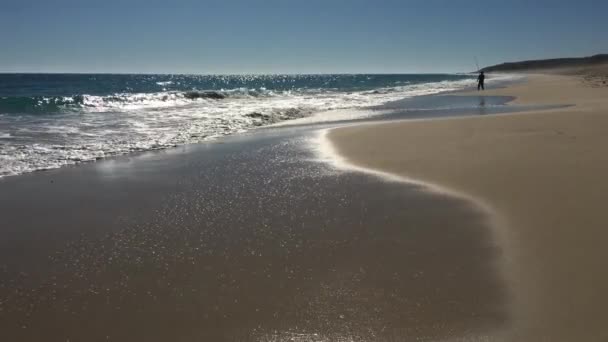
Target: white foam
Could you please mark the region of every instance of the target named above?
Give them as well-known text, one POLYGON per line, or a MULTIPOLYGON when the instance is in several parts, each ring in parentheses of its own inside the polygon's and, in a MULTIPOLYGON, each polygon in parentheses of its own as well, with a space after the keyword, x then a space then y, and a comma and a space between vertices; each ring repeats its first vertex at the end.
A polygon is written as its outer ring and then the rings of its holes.
MULTIPOLYGON (((325 163, 334 169, 343 172, 348 171, 365 173, 385 181, 392 182, 397 182, 418 185, 423 190, 440 194, 464 200, 471 204, 473 208, 477 208, 485 219, 487 224, 491 229, 497 244, 508 250, 514 249, 507 235, 508 220, 504 216, 488 203, 481 199, 470 195, 466 193, 430 182, 391 173, 376 169, 364 167, 354 164, 338 152, 334 144, 328 137, 329 132, 336 128, 328 129, 319 130, 312 140, 310 145, 316 156, 317 161, 325 163)), ((514 286, 508 278, 507 274, 512 260, 509 256, 505 256, 498 261, 502 270, 506 274, 502 274, 509 289, 514 286)), ((461 339, 455 339, 455 341, 482 341, 486 338, 476 338, 469 337, 461 339)), ((508 331, 497 331, 494 337, 499 340, 498 336, 502 336, 508 331)), ((373 123, 367 123, 365 125, 375 124, 373 123)))
POLYGON ((528 77, 524 74, 510 73, 506 74, 500 73, 491 73, 486 76, 486 81, 490 84, 492 84, 502 82, 509 82, 522 80, 528 77))
MULTIPOLYGON (((465 200, 473 204, 480 209, 490 217, 494 218, 498 217, 493 208, 483 201, 468 194, 433 183, 388 172, 377 169, 363 167, 355 164, 339 153, 338 153, 334 144, 328 137, 329 132, 335 128, 324 129, 319 130, 311 143, 311 147, 316 156, 316 160, 327 164, 336 170, 358 172, 368 174, 379 178, 386 181, 395 182, 406 183, 419 186, 424 190, 465 200)), ((376 123, 365 123, 357 125, 372 125, 376 123)))
POLYGON ((371 91, 346 92, 322 90, 274 91, 263 89, 235 89, 221 92, 228 97, 218 100, 205 98, 189 99, 179 92, 163 92, 147 94, 117 94, 110 96, 83 95, 70 103, 73 112, 62 112, 46 116, 20 116, 12 115, 0 117, 0 127, 14 127, 15 133, 1 138, 19 138, 0 146, 0 153, 3 159, 0 165, 0 176, 60 166, 135 151, 163 148, 213 139, 223 135, 247 131, 258 126, 279 122, 297 124, 359 119, 383 114, 378 111, 360 110, 366 107, 374 106, 405 98, 454 90, 473 85, 474 79, 403 85, 371 91), (250 113, 258 113, 257 117, 252 117, 250 113))
POLYGON ((173 81, 166 81, 164 82, 156 82, 156 84, 160 86, 164 86, 173 84, 173 81))

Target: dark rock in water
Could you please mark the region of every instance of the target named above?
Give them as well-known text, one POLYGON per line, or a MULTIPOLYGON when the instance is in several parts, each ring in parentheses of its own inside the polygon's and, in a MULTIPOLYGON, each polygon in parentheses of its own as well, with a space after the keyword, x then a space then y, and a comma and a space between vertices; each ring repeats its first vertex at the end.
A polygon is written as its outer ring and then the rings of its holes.
POLYGON ((285 119, 289 119, 300 118, 304 116, 304 112, 301 110, 297 108, 290 108, 283 111, 282 114, 285 118, 285 119))
POLYGON ((245 115, 252 118, 258 118, 263 117, 263 114, 258 112, 253 112, 245 115))
POLYGON ((200 97, 198 92, 186 92, 185 94, 184 92, 184 97, 190 99, 195 99, 200 97))
POLYGON ((207 98, 218 99, 222 99, 226 98, 226 95, 216 92, 205 92, 207 93, 203 93, 203 97, 207 98))
POLYGON ((215 91, 201 92, 192 91, 190 92, 186 92, 184 95, 185 98, 192 99, 204 98, 215 99, 223 99, 227 96, 223 94, 215 91))
POLYGON ((270 118, 269 115, 260 113, 258 112, 253 112, 245 115, 248 117, 255 118, 259 118, 264 120, 268 120, 270 118))

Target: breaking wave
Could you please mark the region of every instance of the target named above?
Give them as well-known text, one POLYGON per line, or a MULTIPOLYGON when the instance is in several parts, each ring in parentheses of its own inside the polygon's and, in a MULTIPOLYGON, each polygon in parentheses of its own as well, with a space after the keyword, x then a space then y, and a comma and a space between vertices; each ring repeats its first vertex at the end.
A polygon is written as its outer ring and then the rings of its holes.
MULTIPOLYGON (((363 75, 262 76, 244 79, 225 76, 208 76, 204 83, 189 83, 184 87, 184 77, 168 79, 157 76, 77 75, 68 79, 59 91, 54 89, 32 94, 25 91, 33 87, 29 84, 7 91, 4 85, 11 82, 0 82, 0 177, 45 169, 132 152, 159 149, 216 138, 223 135, 243 132, 258 127, 306 117, 314 121, 319 113, 325 116, 318 121, 332 121, 330 110, 336 109, 367 108, 410 97, 459 89, 474 84, 474 78, 469 75, 363 75), (104 85, 99 83, 104 76, 107 84, 121 83, 120 91, 109 91, 115 88, 106 86, 96 94, 87 93, 104 85), (133 79, 145 82, 145 86, 132 86, 133 79), (57 94, 80 89, 77 95, 57 94), (192 84, 205 85, 210 87, 197 89, 192 84), (230 88, 222 88, 217 85, 237 85, 230 88)), ((51 85, 57 84, 56 75, 39 75, 35 85, 46 82, 51 85)), ((12 83, 18 82, 13 75, 12 83)))
POLYGON ((184 105, 196 100, 220 100, 228 98, 268 96, 272 96, 274 93, 263 90, 245 89, 236 89, 225 91, 198 91, 143 93, 121 93, 105 96, 88 95, 86 94, 70 96, 42 96, 20 97, 0 97, 0 114, 48 114, 64 112, 99 112, 138 108, 166 107, 184 105))

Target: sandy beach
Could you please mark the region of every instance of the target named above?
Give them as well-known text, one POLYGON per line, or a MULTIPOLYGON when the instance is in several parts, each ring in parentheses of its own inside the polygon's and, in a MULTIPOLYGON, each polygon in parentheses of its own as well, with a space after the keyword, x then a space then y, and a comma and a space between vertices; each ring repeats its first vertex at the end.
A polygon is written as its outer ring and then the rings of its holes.
MULTIPOLYGON (((526 82, 499 89, 487 90, 483 95, 516 96, 514 103, 524 105, 570 105, 559 109, 500 115, 366 124, 331 130, 326 134, 336 150, 351 164, 427 182, 470 197, 491 208, 494 216, 493 235, 503 252, 500 272, 505 276, 509 294, 510 321, 500 336, 509 341, 603 341, 607 338, 608 276, 605 272, 605 262, 608 257, 607 212, 604 205, 608 200, 608 158, 605 148, 608 144, 608 91, 605 66, 574 70, 561 70, 544 74, 529 74, 526 82)), ((478 92, 461 94, 480 96, 478 92)))
POLYGON ((0 252, 0 342, 608 342, 608 152, 608 0, 552 1, 164 1, 65 1, 25 0, 0 3, 0 252))
POLYGON ((511 341, 600 340, 606 336, 603 324, 607 278, 602 273, 604 242, 602 204, 607 190, 601 178, 608 164, 601 152, 606 124, 603 78, 560 75, 531 75, 528 82, 480 93, 456 93, 408 98, 383 106, 391 112, 382 124, 372 121, 271 128, 210 142, 123 156, 0 179, 0 337, 14 341, 360 341, 511 341), (357 167, 337 168, 341 156, 357 167), (318 145, 319 132, 325 132, 331 143, 318 145), (526 113, 527 108, 544 108, 542 112, 526 113), (516 96, 513 107, 503 105, 516 96))
POLYGON ((466 336, 486 336, 507 322, 505 286, 495 270, 500 250, 493 241, 483 214, 462 200, 423 191, 416 185, 383 181, 359 172, 337 172, 324 162, 312 161, 316 156, 310 148, 316 128, 298 132, 279 130, 275 133, 230 138, 217 143, 184 146, 173 150, 133 155, 49 171, 6 178, 0 184, 0 339, 14 341, 393 341, 408 340, 433 341, 466 336))

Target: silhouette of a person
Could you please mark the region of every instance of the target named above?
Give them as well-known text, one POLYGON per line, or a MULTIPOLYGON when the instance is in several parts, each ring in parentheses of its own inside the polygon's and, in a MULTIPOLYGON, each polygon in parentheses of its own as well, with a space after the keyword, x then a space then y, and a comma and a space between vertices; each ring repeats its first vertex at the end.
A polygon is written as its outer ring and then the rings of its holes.
POLYGON ((481 90, 485 90, 485 75, 483 71, 482 70, 478 77, 478 91, 481 90))

